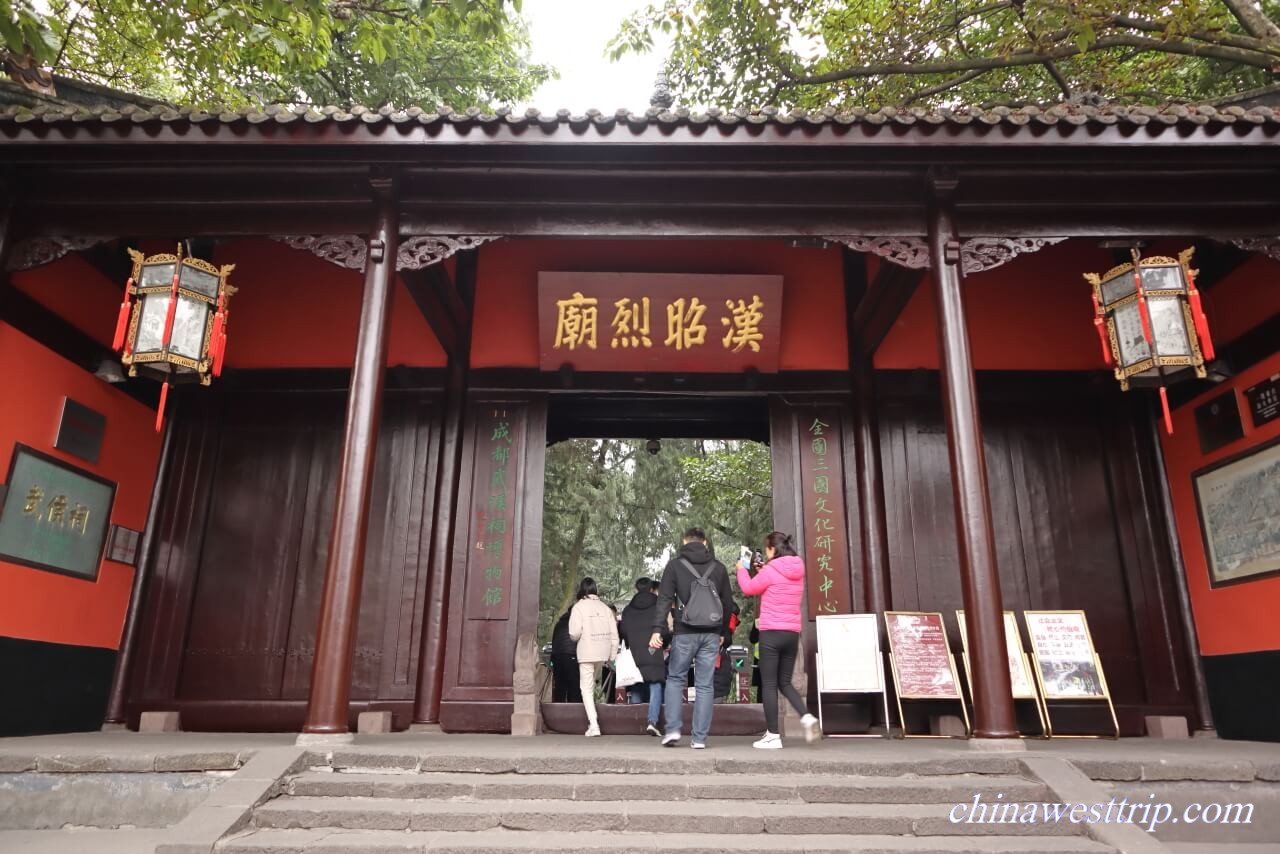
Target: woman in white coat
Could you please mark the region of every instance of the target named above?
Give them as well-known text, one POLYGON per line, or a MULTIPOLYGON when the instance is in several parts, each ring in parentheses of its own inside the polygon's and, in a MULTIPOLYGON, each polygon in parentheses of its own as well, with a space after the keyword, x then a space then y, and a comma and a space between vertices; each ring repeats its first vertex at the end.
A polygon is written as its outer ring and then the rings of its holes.
POLYGON ((590 577, 581 580, 576 596, 577 601, 570 612, 569 635, 577 644, 577 656, 582 699, 589 723, 585 736, 594 737, 601 735, 594 700, 594 690, 603 664, 614 661, 619 651, 619 641, 616 618, 611 608, 599 599, 596 582, 590 577))

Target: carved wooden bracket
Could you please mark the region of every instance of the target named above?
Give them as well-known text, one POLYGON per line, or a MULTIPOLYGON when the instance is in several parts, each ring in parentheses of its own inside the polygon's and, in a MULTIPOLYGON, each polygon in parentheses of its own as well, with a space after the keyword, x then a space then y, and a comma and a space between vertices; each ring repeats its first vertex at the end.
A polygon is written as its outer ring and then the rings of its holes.
MULTIPOLYGON (((403 239, 398 247, 396 269, 420 269, 442 261, 462 250, 474 248, 484 243, 499 239, 499 235, 470 235, 456 236, 434 235, 412 235, 403 239)), ((302 249, 336 265, 355 270, 363 270, 369 254, 368 240, 358 235, 273 235, 273 239, 297 249, 302 249)))
MULTIPOLYGON (((1041 238, 1010 238, 983 237, 964 240, 960 247, 960 257, 963 273, 970 274, 992 269, 1006 263, 1021 254, 1038 251, 1046 246, 1065 241, 1067 237, 1041 238)), ((924 269, 930 267, 930 256, 927 243, 923 238, 899 236, 825 236, 825 240, 842 244, 856 251, 870 253, 909 269, 924 269)))
POLYGON ((116 239, 109 236, 58 236, 31 238, 17 242, 11 251, 5 268, 11 272, 30 269, 50 263, 72 252, 77 252, 116 239))
POLYGON ((1251 238, 1233 239, 1230 243, 1240 249, 1265 255, 1273 260, 1280 261, 1280 237, 1270 237, 1268 238, 1251 238))

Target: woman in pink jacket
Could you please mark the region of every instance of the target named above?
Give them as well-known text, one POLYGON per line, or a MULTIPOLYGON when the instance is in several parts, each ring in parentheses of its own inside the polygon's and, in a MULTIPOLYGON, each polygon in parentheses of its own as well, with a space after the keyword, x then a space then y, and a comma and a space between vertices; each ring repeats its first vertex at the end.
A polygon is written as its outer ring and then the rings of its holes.
POLYGON ((778 720, 778 694, 780 690, 801 718, 806 740, 812 742, 820 736, 818 720, 809 713, 791 680, 799 647, 802 599, 804 594, 804 563, 797 555, 791 537, 780 532, 772 532, 765 538, 766 563, 754 574, 741 560, 737 568, 738 585, 745 595, 762 597, 755 625, 759 631, 759 662, 761 681, 761 696, 767 727, 764 737, 752 744, 754 748, 779 749, 783 747, 778 720))

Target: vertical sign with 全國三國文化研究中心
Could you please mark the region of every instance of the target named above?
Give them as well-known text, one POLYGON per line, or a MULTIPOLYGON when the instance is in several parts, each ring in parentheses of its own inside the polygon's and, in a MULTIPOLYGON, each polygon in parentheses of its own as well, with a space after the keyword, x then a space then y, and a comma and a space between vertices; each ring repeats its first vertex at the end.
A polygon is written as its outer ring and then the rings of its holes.
POLYGON ((472 512, 467 591, 468 605, 466 611, 468 619, 506 620, 510 612, 512 557, 517 541, 515 535, 515 512, 517 480, 520 470, 518 437, 522 435, 525 412, 521 406, 488 403, 473 409, 475 459, 472 486, 472 512))
POLYGON ((847 531, 845 511, 841 430, 838 411, 834 408, 799 409, 797 416, 800 433, 800 471, 803 494, 802 515, 802 530, 796 539, 802 543, 802 555, 805 561, 809 614, 811 618, 826 614, 850 613, 851 609, 847 531))

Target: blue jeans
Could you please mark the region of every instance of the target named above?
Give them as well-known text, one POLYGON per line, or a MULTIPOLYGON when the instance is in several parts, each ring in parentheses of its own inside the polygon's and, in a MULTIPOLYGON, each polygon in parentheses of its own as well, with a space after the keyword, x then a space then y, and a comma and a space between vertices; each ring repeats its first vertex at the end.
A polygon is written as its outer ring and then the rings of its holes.
POLYGON ((660 682, 644 682, 628 687, 628 704, 635 704, 648 703, 647 723, 656 725, 659 720, 663 705, 664 683, 660 682))
POLYGON ((683 703, 688 672, 692 663, 694 671, 695 697, 692 721, 692 738, 695 743, 705 743, 711 726, 714 699, 713 682, 716 659, 720 649, 721 635, 715 632, 690 634, 677 634, 672 638, 665 692, 666 733, 679 735, 681 731, 683 703))

